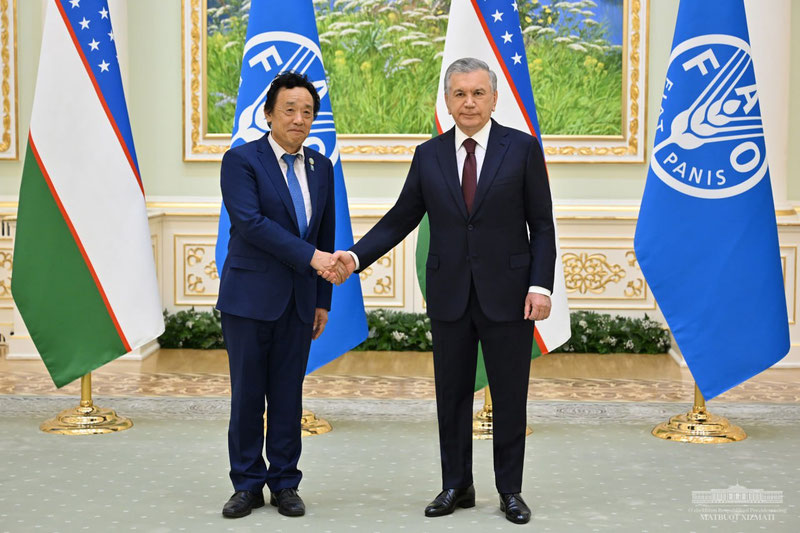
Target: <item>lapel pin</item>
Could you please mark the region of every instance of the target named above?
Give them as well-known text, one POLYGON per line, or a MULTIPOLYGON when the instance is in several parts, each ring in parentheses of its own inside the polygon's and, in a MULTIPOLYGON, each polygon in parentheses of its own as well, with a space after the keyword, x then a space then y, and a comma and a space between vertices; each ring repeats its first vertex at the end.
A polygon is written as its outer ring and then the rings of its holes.
POLYGON ((314 171, 314 165, 315 163, 313 157, 311 158, 309 158, 309 162, 311 171, 314 171))

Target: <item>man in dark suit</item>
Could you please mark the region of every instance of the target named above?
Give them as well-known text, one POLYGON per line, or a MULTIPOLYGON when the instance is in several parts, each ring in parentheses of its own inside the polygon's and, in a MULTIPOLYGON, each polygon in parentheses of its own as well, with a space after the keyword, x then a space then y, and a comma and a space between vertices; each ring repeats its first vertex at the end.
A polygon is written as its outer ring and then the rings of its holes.
POLYGON ((331 266, 335 230, 333 165, 327 157, 302 145, 320 108, 320 96, 306 76, 291 72, 277 75, 268 91, 263 111, 272 131, 259 139, 231 149, 224 156, 221 168, 222 197, 231 221, 228 255, 222 270, 217 308, 221 311, 222 328, 229 359, 232 395, 228 442, 231 468, 230 475, 236 492, 223 507, 223 516, 234 518, 250 514, 252 508, 264 506, 263 487, 266 483, 271 493, 270 502, 285 516, 301 516, 306 510, 297 490, 302 475, 297 466, 301 450, 301 391, 311 342, 324 331, 333 287, 316 273, 331 266), (266 455, 269 462, 268 469, 263 458, 265 401, 267 405, 266 455))
POLYGON ((430 247, 426 265, 427 309, 432 325, 435 379, 443 480, 443 490, 424 511, 427 516, 451 514, 456 507, 474 507, 471 422, 478 342, 482 345, 486 369, 493 397, 495 478, 502 511, 511 522, 526 523, 531 512, 520 496, 525 442, 527 393, 535 319, 545 319, 549 315, 556 251, 551 198, 543 157, 538 140, 528 134, 502 126, 490 118, 497 100, 496 77, 485 62, 467 57, 454 62, 445 73, 445 102, 457 126, 416 148, 407 179, 395 205, 350 251, 333 254, 350 273, 368 266, 401 241, 428 214, 430 225, 430 247))

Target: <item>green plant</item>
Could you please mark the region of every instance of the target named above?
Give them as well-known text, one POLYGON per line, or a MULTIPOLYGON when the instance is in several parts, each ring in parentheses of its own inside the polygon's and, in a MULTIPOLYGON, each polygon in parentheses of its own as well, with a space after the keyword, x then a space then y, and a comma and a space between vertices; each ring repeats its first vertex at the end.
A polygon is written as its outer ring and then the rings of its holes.
POLYGON ((357 347, 353 351, 378 350, 376 351, 432 351, 432 337, 430 329, 430 319, 424 314, 410 313, 377 309, 367 313, 367 319, 369 331, 368 338, 357 347))
POLYGON ((161 348, 219 349, 224 349, 219 310, 214 309, 210 312, 206 311, 196 311, 193 306, 190 310, 186 310, 173 314, 164 311, 165 331, 158 339, 161 348))
MULTIPOLYGON (((671 347, 669 331, 646 315, 642 318, 631 318, 588 311, 576 311, 571 313, 572 338, 553 352, 616 353, 643 353, 647 354, 664 353, 671 347)), ((432 351, 431 320, 424 314, 378 309, 367 312, 369 335, 354 351, 432 351)), ((173 314, 164 311, 165 331, 158 340, 163 348, 224 349, 219 311, 197 311, 193 308, 173 314)))
POLYGON ((661 323, 650 319, 646 314, 644 318, 632 318, 605 314, 589 311, 574 311, 570 316, 572 336, 569 341, 559 348, 553 353, 564 352, 603 353, 643 353, 648 354, 663 353, 669 350, 671 345, 669 331, 663 327, 661 323))

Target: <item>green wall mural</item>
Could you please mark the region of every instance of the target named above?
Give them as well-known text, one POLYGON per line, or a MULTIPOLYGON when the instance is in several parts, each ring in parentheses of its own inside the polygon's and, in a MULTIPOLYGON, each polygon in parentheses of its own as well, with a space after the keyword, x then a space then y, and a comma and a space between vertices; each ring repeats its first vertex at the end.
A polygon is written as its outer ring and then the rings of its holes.
MULTIPOLYGON (((328 78, 338 134, 430 134, 450 5, 450 0, 315 0, 320 43, 328 78)), ((542 133, 548 135, 622 135, 624 0, 585 0, 572 2, 545 0, 517 0, 542 133)), ((207 133, 231 133, 249 7, 249 0, 207 0, 207 133)))

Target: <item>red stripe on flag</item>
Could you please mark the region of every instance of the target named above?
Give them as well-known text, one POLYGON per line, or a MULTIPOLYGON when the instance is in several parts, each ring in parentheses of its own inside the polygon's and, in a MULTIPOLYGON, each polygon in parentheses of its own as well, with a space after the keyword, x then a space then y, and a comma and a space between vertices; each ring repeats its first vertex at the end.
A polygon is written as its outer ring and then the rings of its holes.
POLYGON ((440 123, 438 115, 438 111, 435 111, 435 125, 438 133, 440 136, 443 132, 443 129, 440 123))
POLYGON ((477 4, 477 0, 471 0, 472 5, 484 31, 486 37, 492 48, 515 98, 520 108, 531 133, 534 137, 538 137, 529 116, 511 76, 499 51, 493 39, 486 23, 477 4))
POLYGON ((144 198, 144 191, 140 175, 116 122, 109 108, 85 55, 80 46, 76 36, 62 5, 59 0, 53 0, 58 8, 64 22, 66 28, 69 33, 77 52, 83 63, 91 82, 94 87, 99 100, 106 114, 127 159, 136 179, 144 198))
POLYGON ((125 349, 130 353, 131 347, 122 330, 101 283, 80 239, 66 211, 43 163, 40 157, 32 136, 30 130, 28 139, 33 155, 57 206, 83 258, 99 292, 122 343, 125 349))
POLYGON ((534 335, 535 340, 539 349, 542 354, 546 354, 550 352, 540 334, 538 326, 535 326, 534 335))

